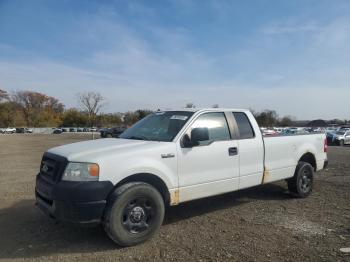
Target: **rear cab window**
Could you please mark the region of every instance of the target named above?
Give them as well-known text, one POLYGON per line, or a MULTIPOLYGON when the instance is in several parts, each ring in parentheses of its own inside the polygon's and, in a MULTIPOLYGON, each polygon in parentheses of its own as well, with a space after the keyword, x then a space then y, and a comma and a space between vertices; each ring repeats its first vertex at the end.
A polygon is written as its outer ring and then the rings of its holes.
POLYGON ((255 136, 255 134, 251 124, 246 114, 242 112, 233 112, 234 117, 236 121, 239 133, 239 139, 247 139, 254 138, 255 136))

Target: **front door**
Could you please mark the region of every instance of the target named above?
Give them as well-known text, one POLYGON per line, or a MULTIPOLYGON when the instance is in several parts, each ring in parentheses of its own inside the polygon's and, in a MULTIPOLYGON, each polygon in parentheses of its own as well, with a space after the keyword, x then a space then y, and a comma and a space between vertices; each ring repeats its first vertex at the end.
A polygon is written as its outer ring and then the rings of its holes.
POLYGON ((239 179, 239 173, 238 144, 236 140, 232 140, 226 118, 224 112, 212 112, 208 113, 204 113, 198 116, 186 131, 185 135, 190 137, 192 128, 208 128, 209 136, 208 141, 201 141, 199 145, 188 148, 184 148, 179 141, 178 146, 178 162, 179 192, 180 202, 191 200, 217 194, 233 191, 238 189, 239 179))

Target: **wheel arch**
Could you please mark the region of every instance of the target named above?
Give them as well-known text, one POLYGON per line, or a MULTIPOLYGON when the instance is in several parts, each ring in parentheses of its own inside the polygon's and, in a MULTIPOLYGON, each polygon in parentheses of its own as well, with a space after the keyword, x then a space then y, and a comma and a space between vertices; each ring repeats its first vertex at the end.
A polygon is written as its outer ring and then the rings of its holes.
POLYGON ((168 188, 165 182, 159 177, 153 174, 149 173, 138 173, 129 176, 123 179, 116 184, 113 188, 111 192, 112 192, 117 188, 127 183, 134 182, 144 182, 149 184, 156 188, 159 191, 163 198, 166 205, 170 205, 170 193, 168 188))
POLYGON ((318 170, 317 169, 317 164, 316 159, 314 154, 310 152, 307 152, 303 154, 298 161, 299 163, 300 161, 308 163, 313 167, 314 171, 318 170))

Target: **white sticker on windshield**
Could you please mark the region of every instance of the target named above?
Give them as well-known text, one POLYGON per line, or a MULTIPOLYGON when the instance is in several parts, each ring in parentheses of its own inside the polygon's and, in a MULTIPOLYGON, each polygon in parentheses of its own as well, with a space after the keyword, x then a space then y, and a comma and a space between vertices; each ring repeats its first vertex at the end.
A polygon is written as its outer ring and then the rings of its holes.
POLYGON ((173 117, 172 115, 170 119, 178 120, 182 120, 183 121, 187 120, 188 117, 183 115, 173 115, 173 117))

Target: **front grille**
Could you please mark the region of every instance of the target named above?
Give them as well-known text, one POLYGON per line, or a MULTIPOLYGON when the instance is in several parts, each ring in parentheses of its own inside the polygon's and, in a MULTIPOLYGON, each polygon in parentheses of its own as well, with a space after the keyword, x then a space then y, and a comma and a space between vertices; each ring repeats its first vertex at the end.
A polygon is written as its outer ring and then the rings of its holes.
POLYGON ((59 181, 66 165, 67 161, 64 157, 59 156, 49 153, 45 153, 42 159, 40 167, 40 176, 44 179, 49 182, 55 182, 59 181))
POLYGON ((40 170, 41 174, 51 178, 53 179, 54 177, 55 172, 57 163, 55 160, 49 158, 44 156, 41 163, 40 170))

